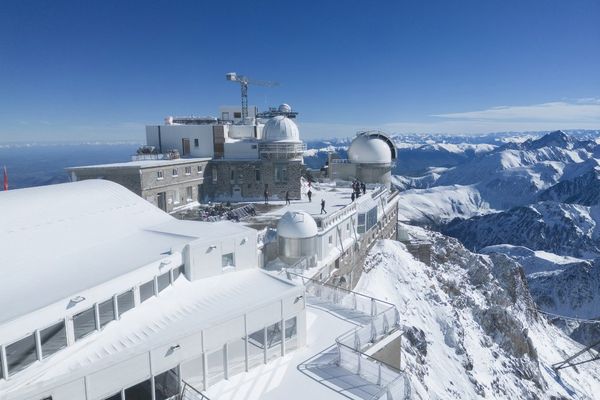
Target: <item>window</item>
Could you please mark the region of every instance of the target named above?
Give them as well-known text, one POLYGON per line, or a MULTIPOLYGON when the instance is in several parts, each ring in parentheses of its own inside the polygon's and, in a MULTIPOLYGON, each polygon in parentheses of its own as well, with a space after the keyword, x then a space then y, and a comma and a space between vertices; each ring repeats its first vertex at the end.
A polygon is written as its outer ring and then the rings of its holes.
POLYGON ((42 358, 48 357, 63 348, 67 347, 67 342, 65 324, 64 320, 57 323, 47 328, 40 330, 40 339, 42 350, 42 358))
POLYGON ((234 257, 234 253, 228 253, 222 255, 222 267, 225 268, 231 267, 235 267, 234 257))
POLYGON ((173 269, 173 282, 177 280, 184 272, 184 265, 181 266, 175 269, 173 269))
POLYGON ((178 170, 179 169, 176 168, 172 169, 172 175, 173 177, 177 177, 178 175, 178 170))
POLYGON ((275 182, 280 183, 286 183, 288 178, 287 175, 287 169, 286 165, 275 165, 274 174, 275 172, 275 182))
POLYGON ((194 145, 195 147, 199 147, 199 139, 195 138, 194 141, 194 145))
POLYGON ((267 359, 269 360, 277 357, 281 355, 282 329, 282 325, 280 321, 267 327, 267 359))
POLYGON ((297 323, 296 316, 285 321, 285 330, 286 352, 291 351, 297 348, 297 323))
POLYGON ((22 370, 37 360, 36 345, 35 336, 32 334, 11 344, 6 347, 6 354, 8 370, 8 374, 12 375, 17 372, 22 370))
POLYGON ((357 232, 360 234, 365 233, 365 219, 366 221, 365 214, 363 213, 359 213, 358 216, 357 232))
POLYGON ((187 188, 186 186, 186 201, 189 202, 193 200, 193 188, 192 186, 188 186, 187 188))
POLYGON ((95 312, 95 308, 93 307, 80 313, 75 315, 73 318, 75 340, 78 340, 84 337, 93 332, 97 329, 96 323, 95 312))
POLYGON ((197 168, 197 173, 199 173, 199 174, 203 172, 203 167, 200 165, 198 165, 197 168))
POLYGON ((255 169, 255 178, 256 182, 260 182, 261 180, 261 173, 260 169, 255 169))
POLYGON ((329 245, 332 245, 333 243, 333 236, 331 235, 329 235, 328 240, 329 245))
POLYGON ((235 170, 233 169, 231 169, 230 174, 230 182, 233 183, 234 183, 235 179, 235 170))
POLYGON ((225 121, 229 120, 229 114, 230 116, 229 112, 222 112, 222 120, 226 120, 225 121))
POLYGON ((154 280, 152 280, 145 283, 140 286, 140 302, 143 302, 155 295, 154 290, 154 280))
POLYGON ((191 170, 192 170, 191 166, 187 166, 186 168, 185 166, 185 175, 191 175, 191 170))
POLYGON ((179 378, 177 374, 176 369, 172 369, 154 377, 155 385, 155 400, 164 400, 171 399, 175 396, 179 394, 179 378))
POLYGON ((241 112, 235 112, 233 113, 234 117, 234 118, 238 118, 238 119, 242 117, 241 112))
POLYGON ((213 167, 212 170, 212 180, 213 184, 216 184, 218 180, 217 167, 213 167))
POLYGON ((114 303, 112 298, 108 300, 99 304, 98 308, 100 324, 100 328, 102 328, 107 324, 115 319, 114 303))
POLYGON ((162 180, 164 177, 163 171, 161 170, 159 171, 157 171, 157 180, 162 180))
POLYGON ((152 398, 151 381, 147 380, 129 388, 125 390, 125 400, 146 400, 152 398))
POLYGON ((348 222, 346 225, 346 229, 349 233, 350 229, 350 225, 348 222))
POLYGON ((251 147, 251 149, 257 149, 257 145, 256 144, 252 144, 251 147))
POLYGON ((170 272, 167 272, 162 274, 157 277, 158 289, 159 294, 161 292, 170 285, 170 272))
POLYGON ((252 333, 248 337, 248 362, 249 368, 259 365, 264 363, 264 329, 261 329, 252 333))
POLYGON ((122 315, 129 310, 133 308, 134 308, 134 294, 133 290, 130 290, 117 296, 117 302, 118 312, 120 316, 122 315))

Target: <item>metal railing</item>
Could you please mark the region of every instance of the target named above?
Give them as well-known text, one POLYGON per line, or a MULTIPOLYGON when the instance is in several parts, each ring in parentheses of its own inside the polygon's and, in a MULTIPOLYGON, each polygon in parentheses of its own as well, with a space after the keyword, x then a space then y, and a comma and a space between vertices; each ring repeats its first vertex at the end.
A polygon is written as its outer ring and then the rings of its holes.
POLYGON ((186 382, 182 380, 183 385, 180 396, 179 400, 210 400, 210 398, 205 395, 198 390, 194 387, 186 382))
POLYGON ((394 304, 343 288, 331 285, 290 271, 286 271, 287 277, 291 280, 293 276, 300 278, 305 287, 305 293, 351 310, 360 312, 369 318, 364 324, 337 337, 336 342, 338 353, 338 365, 343 368, 382 388, 373 399, 390 400, 409 399, 411 395, 410 381, 404 372, 365 353, 367 349, 400 328, 400 315, 394 304))

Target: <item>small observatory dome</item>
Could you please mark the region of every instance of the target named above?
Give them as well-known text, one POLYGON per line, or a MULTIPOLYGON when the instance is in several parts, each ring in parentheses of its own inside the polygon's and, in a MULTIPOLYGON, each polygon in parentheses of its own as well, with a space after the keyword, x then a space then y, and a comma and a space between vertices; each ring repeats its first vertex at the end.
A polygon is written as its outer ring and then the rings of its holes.
POLYGON ((363 164, 388 164, 392 162, 392 151, 389 144, 380 137, 363 134, 355 138, 348 149, 348 158, 352 163, 363 164))
POLYGON ((312 216, 305 212, 301 211, 288 211, 282 216, 277 225, 277 233, 279 237, 296 239, 311 238, 317 235, 318 231, 317 225, 312 216))
POLYGON ((318 231, 317 225, 315 221, 308 213, 300 211, 288 211, 282 216, 277 225, 278 245, 278 255, 281 260, 291 265, 303 258, 309 260, 314 259, 315 254, 317 253, 316 238, 318 231))
POLYGON ((276 116, 269 119, 265 125, 263 131, 263 136, 266 141, 300 142, 299 135, 299 130, 296 124, 290 119, 284 116, 276 116))
POLYGON ((284 103, 280 105, 278 109, 280 113, 281 112, 284 113, 288 113, 292 111, 292 109, 290 105, 286 103, 284 103))

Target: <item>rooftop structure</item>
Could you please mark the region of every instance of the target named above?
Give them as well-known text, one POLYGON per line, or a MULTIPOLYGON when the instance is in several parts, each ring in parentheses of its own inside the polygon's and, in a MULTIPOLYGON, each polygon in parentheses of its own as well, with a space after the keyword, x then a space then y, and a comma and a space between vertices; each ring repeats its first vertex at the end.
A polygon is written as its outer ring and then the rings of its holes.
POLYGON ((180 380, 193 381, 200 391, 224 378, 285 354, 286 349, 304 345, 305 319, 302 287, 271 276, 257 268, 256 231, 239 224, 227 222, 206 223, 177 220, 117 184, 102 180, 87 180, 80 182, 0 192, 0 209, 7 213, 0 230, 0 240, 4 261, 0 266, 3 282, 10 282, 0 293, 0 302, 11 305, 0 310, 0 392, 3 400, 62 399, 170 398, 180 393, 180 380))
POLYGON ((328 165, 328 177, 335 180, 357 180, 367 183, 381 183, 390 186, 391 182, 391 173, 396 157, 397 152, 393 141, 384 133, 380 131, 366 131, 359 132, 352 142, 348 150, 348 159, 337 158, 330 155, 328 165))

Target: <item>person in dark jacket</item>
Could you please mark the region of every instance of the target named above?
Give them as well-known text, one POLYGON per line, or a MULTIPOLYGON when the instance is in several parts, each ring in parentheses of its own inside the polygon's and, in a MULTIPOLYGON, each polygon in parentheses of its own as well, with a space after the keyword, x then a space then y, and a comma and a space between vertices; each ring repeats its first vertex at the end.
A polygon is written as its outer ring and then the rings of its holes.
POLYGON ((290 200, 289 191, 286 191, 285 197, 286 205, 287 205, 291 204, 290 200))
POLYGON ((326 215, 327 211, 325 209, 325 199, 322 199, 321 202, 321 214, 325 213, 326 215))
POLYGON ((312 192, 309 188, 309 192, 308 190, 307 195, 310 203, 311 201, 312 203, 312 192))

